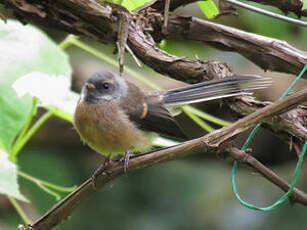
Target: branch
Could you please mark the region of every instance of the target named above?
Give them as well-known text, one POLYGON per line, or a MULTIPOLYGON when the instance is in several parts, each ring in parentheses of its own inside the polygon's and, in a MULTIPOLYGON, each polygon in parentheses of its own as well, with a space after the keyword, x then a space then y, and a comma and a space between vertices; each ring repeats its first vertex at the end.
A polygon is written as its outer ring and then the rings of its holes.
MULTIPOLYGON (((307 100, 307 88, 296 93, 257 111, 229 126, 208 134, 200 138, 185 142, 181 144, 172 147, 161 149, 140 155, 136 155, 129 160, 129 171, 145 168, 161 162, 199 153, 204 154, 215 154, 225 152, 235 159, 248 164, 259 172, 270 181, 285 191, 291 186, 259 162, 254 158, 239 150, 230 146, 230 140, 240 133, 250 128, 260 121, 267 119, 307 100)), ((63 220, 70 216, 74 209, 97 191, 92 184, 91 179, 88 179, 73 192, 66 197, 52 208, 43 216, 32 225, 26 229, 33 230, 47 230, 58 224, 63 220)), ((113 180, 117 177, 123 174, 123 166, 121 162, 112 162, 106 166, 104 173, 97 177, 96 188, 101 188, 109 182, 113 180)), ((307 205, 307 194, 295 188, 290 196, 292 201, 307 205)))
POLYGON ((285 99, 276 101, 276 102, 263 108, 258 110, 243 118, 239 120, 232 125, 211 133, 210 133, 213 138, 219 141, 215 143, 217 146, 223 143, 226 139, 230 138, 229 134, 236 135, 242 132, 242 129, 246 130, 251 127, 255 124, 255 120, 259 121, 260 120, 266 121, 266 119, 272 119, 272 120, 276 119, 275 115, 279 113, 285 112, 284 110, 294 106, 298 104, 297 101, 304 102, 307 100, 307 88, 304 89, 289 96, 285 99), (215 132, 217 132, 217 136, 214 135, 215 132), (296 95, 299 98, 295 98, 296 95))
MULTIPOLYGON (((118 5, 106 2, 98 3, 93 0, 73 0, 53 1, 51 5, 44 1, 35 1, 31 4, 25 1, 27 0, 19 1, 23 4, 16 4, 16 0, 0 0, 0 2, 10 8, 24 20, 33 21, 40 24, 55 25, 68 32, 85 35, 98 41, 116 43, 120 20, 119 17, 123 11, 127 16, 129 21, 131 21, 129 29, 129 41, 133 51, 138 50, 138 58, 158 72, 169 75, 170 77, 191 83, 202 80, 212 79, 214 77, 218 77, 220 73, 225 73, 229 74, 229 67, 224 63, 208 62, 204 63, 174 56, 166 53, 155 46, 155 43, 166 37, 162 32, 164 18, 161 12, 154 12, 150 7, 136 13, 130 13, 124 8, 118 5), (148 52, 141 52, 140 49, 146 48, 150 48, 148 52), (217 72, 218 68, 222 68, 221 72, 217 72), (138 26, 137 32, 134 26, 138 26), (132 36, 138 36, 135 40, 132 36), (209 69, 214 70, 212 73, 209 69)), ((168 24, 167 35, 180 35, 189 39, 204 42, 216 48, 229 51, 235 51, 241 54, 265 70, 269 70, 297 74, 307 62, 307 56, 305 52, 295 48, 283 41, 253 34, 229 27, 192 17, 170 16, 168 24)), ((172 1, 170 7, 178 6, 191 1, 172 1)))
MULTIPOLYGON (((227 51, 234 51, 239 53, 266 71, 266 70, 277 71, 297 75, 307 62, 307 53, 288 44, 287 42, 271 38, 250 33, 237 29, 193 17, 188 17, 172 16, 169 18, 167 35, 173 36, 179 35, 191 40, 203 42, 215 48, 227 51)), ((156 17, 154 23, 161 25, 160 19, 156 17)), ((305 73, 303 78, 307 78, 307 73, 305 73)), ((159 30, 152 33, 159 33, 159 30)))
POLYGON ((159 73, 167 75, 175 79, 189 83, 193 83, 200 82, 206 80, 210 80, 214 78, 220 78, 228 76, 233 75, 229 66, 225 63, 214 61, 207 62, 197 61, 193 61, 188 59, 184 57, 179 57, 170 54, 158 48, 155 44, 154 40, 148 40, 148 33, 143 32, 144 25, 144 21, 139 20, 132 23, 129 33, 128 39, 128 43, 130 47, 133 51, 135 55, 147 65, 159 73))
MULTIPOLYGON (((291 146, 293 144, 298 146, 301 148, 307 136, 307 126, 306 122, 307 114, 307 107, 302 105, 285 113, 263 121, 263 126, 273 132, 277 136, 283 140, 291 146)), ((252 97, 244 96, 246 97, 233 98, 227 99, 232 103, 225 103, 240 117, 245 116, 254 112, 261 108, 262 108, 273 103, 269 102, 263 102, 259 101, 252 97)))

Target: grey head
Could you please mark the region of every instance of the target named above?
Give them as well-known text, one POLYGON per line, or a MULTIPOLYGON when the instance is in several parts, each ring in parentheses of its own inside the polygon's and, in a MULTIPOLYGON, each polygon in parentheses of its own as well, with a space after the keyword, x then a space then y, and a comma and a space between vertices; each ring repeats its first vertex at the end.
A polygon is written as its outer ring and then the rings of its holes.
POLYGON ((87 80, 82 89, 81 94, 81 99, 88 103, 101 103, 115 99, 117 99, 127 94, 127 84, 123 78, 119 76, 108 71, 101 71, 95 73, 87 80))

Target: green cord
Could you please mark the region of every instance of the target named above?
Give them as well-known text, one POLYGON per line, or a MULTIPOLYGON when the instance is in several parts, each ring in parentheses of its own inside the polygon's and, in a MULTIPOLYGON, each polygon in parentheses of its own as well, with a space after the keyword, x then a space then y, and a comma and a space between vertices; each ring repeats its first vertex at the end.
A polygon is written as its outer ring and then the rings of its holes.
POLYGON ((262 122, 259 122, 253 129, 250 134, 246 141, 245 142, 242 148, 240 149, 243 151, 245 151, 248 146, 250 142, 257 132, 258 128, 261 126, 262 122))
MULTIPOLYGON (((292 180, 290 188, 281 198, 271 205, 266 207, 258 207, 252 204, 248 203, 241 199, 241 198, 238 193, 235 181, 235 175, 237 167, 237 161, 235 160, 233 165, 232 172, 232 187, 235 195, 239 202, 246 207, 254 210, 263 211, 268 211, 273 209, 285 201, 289 197, 295 186, 299 172, 300 171, 303 160, 303 158, 307 149, 307 139, 306 139, 297 163, 294 174, 292 180)), ((297 77, 283 94, 280 98, 281 99, 285 98, 288 94, 290 92, 307 69, 307 65, 306 63, 303 69, 297 77)), ((241 149, 242 151, 246 150, 247 147, 253 138, 257 131, 260 126, 261 126, 262 122, 259 122, 254 128, 251 132, 249 136, 241 149)))
POLYGON ((282 203, 286 200, 287 200, 290 195, 295 187, 296 182, 298 177, 299 171, 300 171, 303 160, 304 155, 307 149, 307 140, 306 140, 298 160, 295 170, 292 180, 290 188, 281 198, 271 205, 266 207, 258 207, 252 204, 250 204, 241 199, 241 198, 238 193, 237 190, 235 182, 235 172, 237 168, 237 161, 235 161, 233 166, 232 173, 232 182, 233 190, 237 199, 238 199, 241 204, 248 208, 259 211, 269 211, 273 209, 282 203))

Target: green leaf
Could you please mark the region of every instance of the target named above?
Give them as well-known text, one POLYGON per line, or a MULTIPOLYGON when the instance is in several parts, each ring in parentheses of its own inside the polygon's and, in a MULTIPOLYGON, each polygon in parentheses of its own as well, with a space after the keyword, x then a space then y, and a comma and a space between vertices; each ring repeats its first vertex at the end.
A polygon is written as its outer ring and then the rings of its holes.
POLYGON ((303 4, 302 10, 303 10, 307 9, 307 0, 302 0, 303 4))
POLYGON ((8 160, 8 154, 2 150, 0 148, 0 193, 2 194, 11 196, 19 200, 27 202, 29 201, 21 194, 19 190, 19 186, 17 180, 17 168, 15 164, 8 160))
POLYGON ((105 2, 103 1, 109 2, 123 6, 130 11, 132 11, 141 6, 142 6, 147 3, 153 0, 99 0, 99 2, 105 2))
POLYGON ((48 74, 63 75, 70 79, 71 71, 67 55, 52 41, 42 32, 36 28, 30 25, 25 26, 15 21, 10 20, 5 24, 0 21, 0 53, 4 55, 0 55, 0 141, 1 144, 7 152, 9 152, 15 137, 24 125, 29 114, 32 103, 32 98, 28 95, 23 96, 22 98, 18 97, 16 93, 11 86, 17 79, 34 71, 48 74))
POLYGON ((130 11, 134 10, 139 7, 142 6, 148 2, 152 1, 150 0, 123 0, 121 4, 121 5, 125 7, 130 11))
POLYGON ((198 4, 200 8, 206 17, 206 18, 211 19, 217 16, 219 13, 218 9, 215 4, 212 0, 209 0, 205 1, 198 1, 198 4))
MULTIPOLYGON (((31 104, 32 104, 31 97, 28 96, 23 98, 18 98, 15 92, 11 88, 10 86, 15 78, 11 75, 6 75, 7 79, 3 77, 2 73, 0 73, 0 133, 0 142, 4 149, 9 152, 13 141, 15 137, 25 123, 28 115, 30 111, 31 104)), ((0 44, 1 47, 1 41, 0 44)))

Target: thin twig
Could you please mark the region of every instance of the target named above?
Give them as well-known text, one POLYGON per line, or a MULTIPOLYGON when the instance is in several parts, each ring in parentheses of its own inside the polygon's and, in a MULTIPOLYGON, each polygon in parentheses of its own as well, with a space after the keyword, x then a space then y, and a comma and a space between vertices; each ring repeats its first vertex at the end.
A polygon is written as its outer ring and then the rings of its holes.
POLYGON ((126 49, 132 57, 137 65, 137 66, 141 68, 142 66, 140 62, 136 56, 135 56, 133 52, 127 44, 126 45, 125 47, 126 49))
POLYGON ((169 14, 170 0, 165 0, 164 15, 164 21, 162 29, 162 31, 167 32, 168 16, 169 14))
POLYGON ((119 70, 120 76, 123 72, 124 66, 124 56, 125 48, 127 44, 127 40, 129 27, 129 18, 126 14, 126 12, 121 12, 120 15, 120 19, 118 33, 118 39, 117 46, 118 52, 119 66, 119 70))
MULTIPOLYGON (((193 17, 189 18, 176 16, 170 16, 168 23, 168 36, 176 36, 180 35, 186 39, 203 42, 211 46, 221 50, 237 52, 265 70, 275 71, 289 73, 297 75, 303 68, 307 61, 307 53, 304 51, 294 47, 285 41, 255 34, 223 25, 193 17)), ((303 78, 307 78, 307 74, 305 73, 303 78)), ((154 34, 156 30, 151 33, 154 34)), ((161 24, 163 23, 161 19, 161 24)))
POLYGON ((277 0, 279 1, 273 0, 247 0, 250 1, 255 2, 260 4, 273 6, 278 8, 286 14, 287 14, 290 12, 291 12, 295 13, 298 17, 305 16, 306 18, 307 14, 307 13, 306 9, 303 9, 303 1, 301 0, 277 0))
POLYGON ((248 4, 234 0, 222 0, 229 3, 255 12, 261 14, 281 20, 291 23, 301 26, 307 27, 307 22, 300 20, 299 20, 285 16, 268 11, 257 7, 252 6, 248 4))

